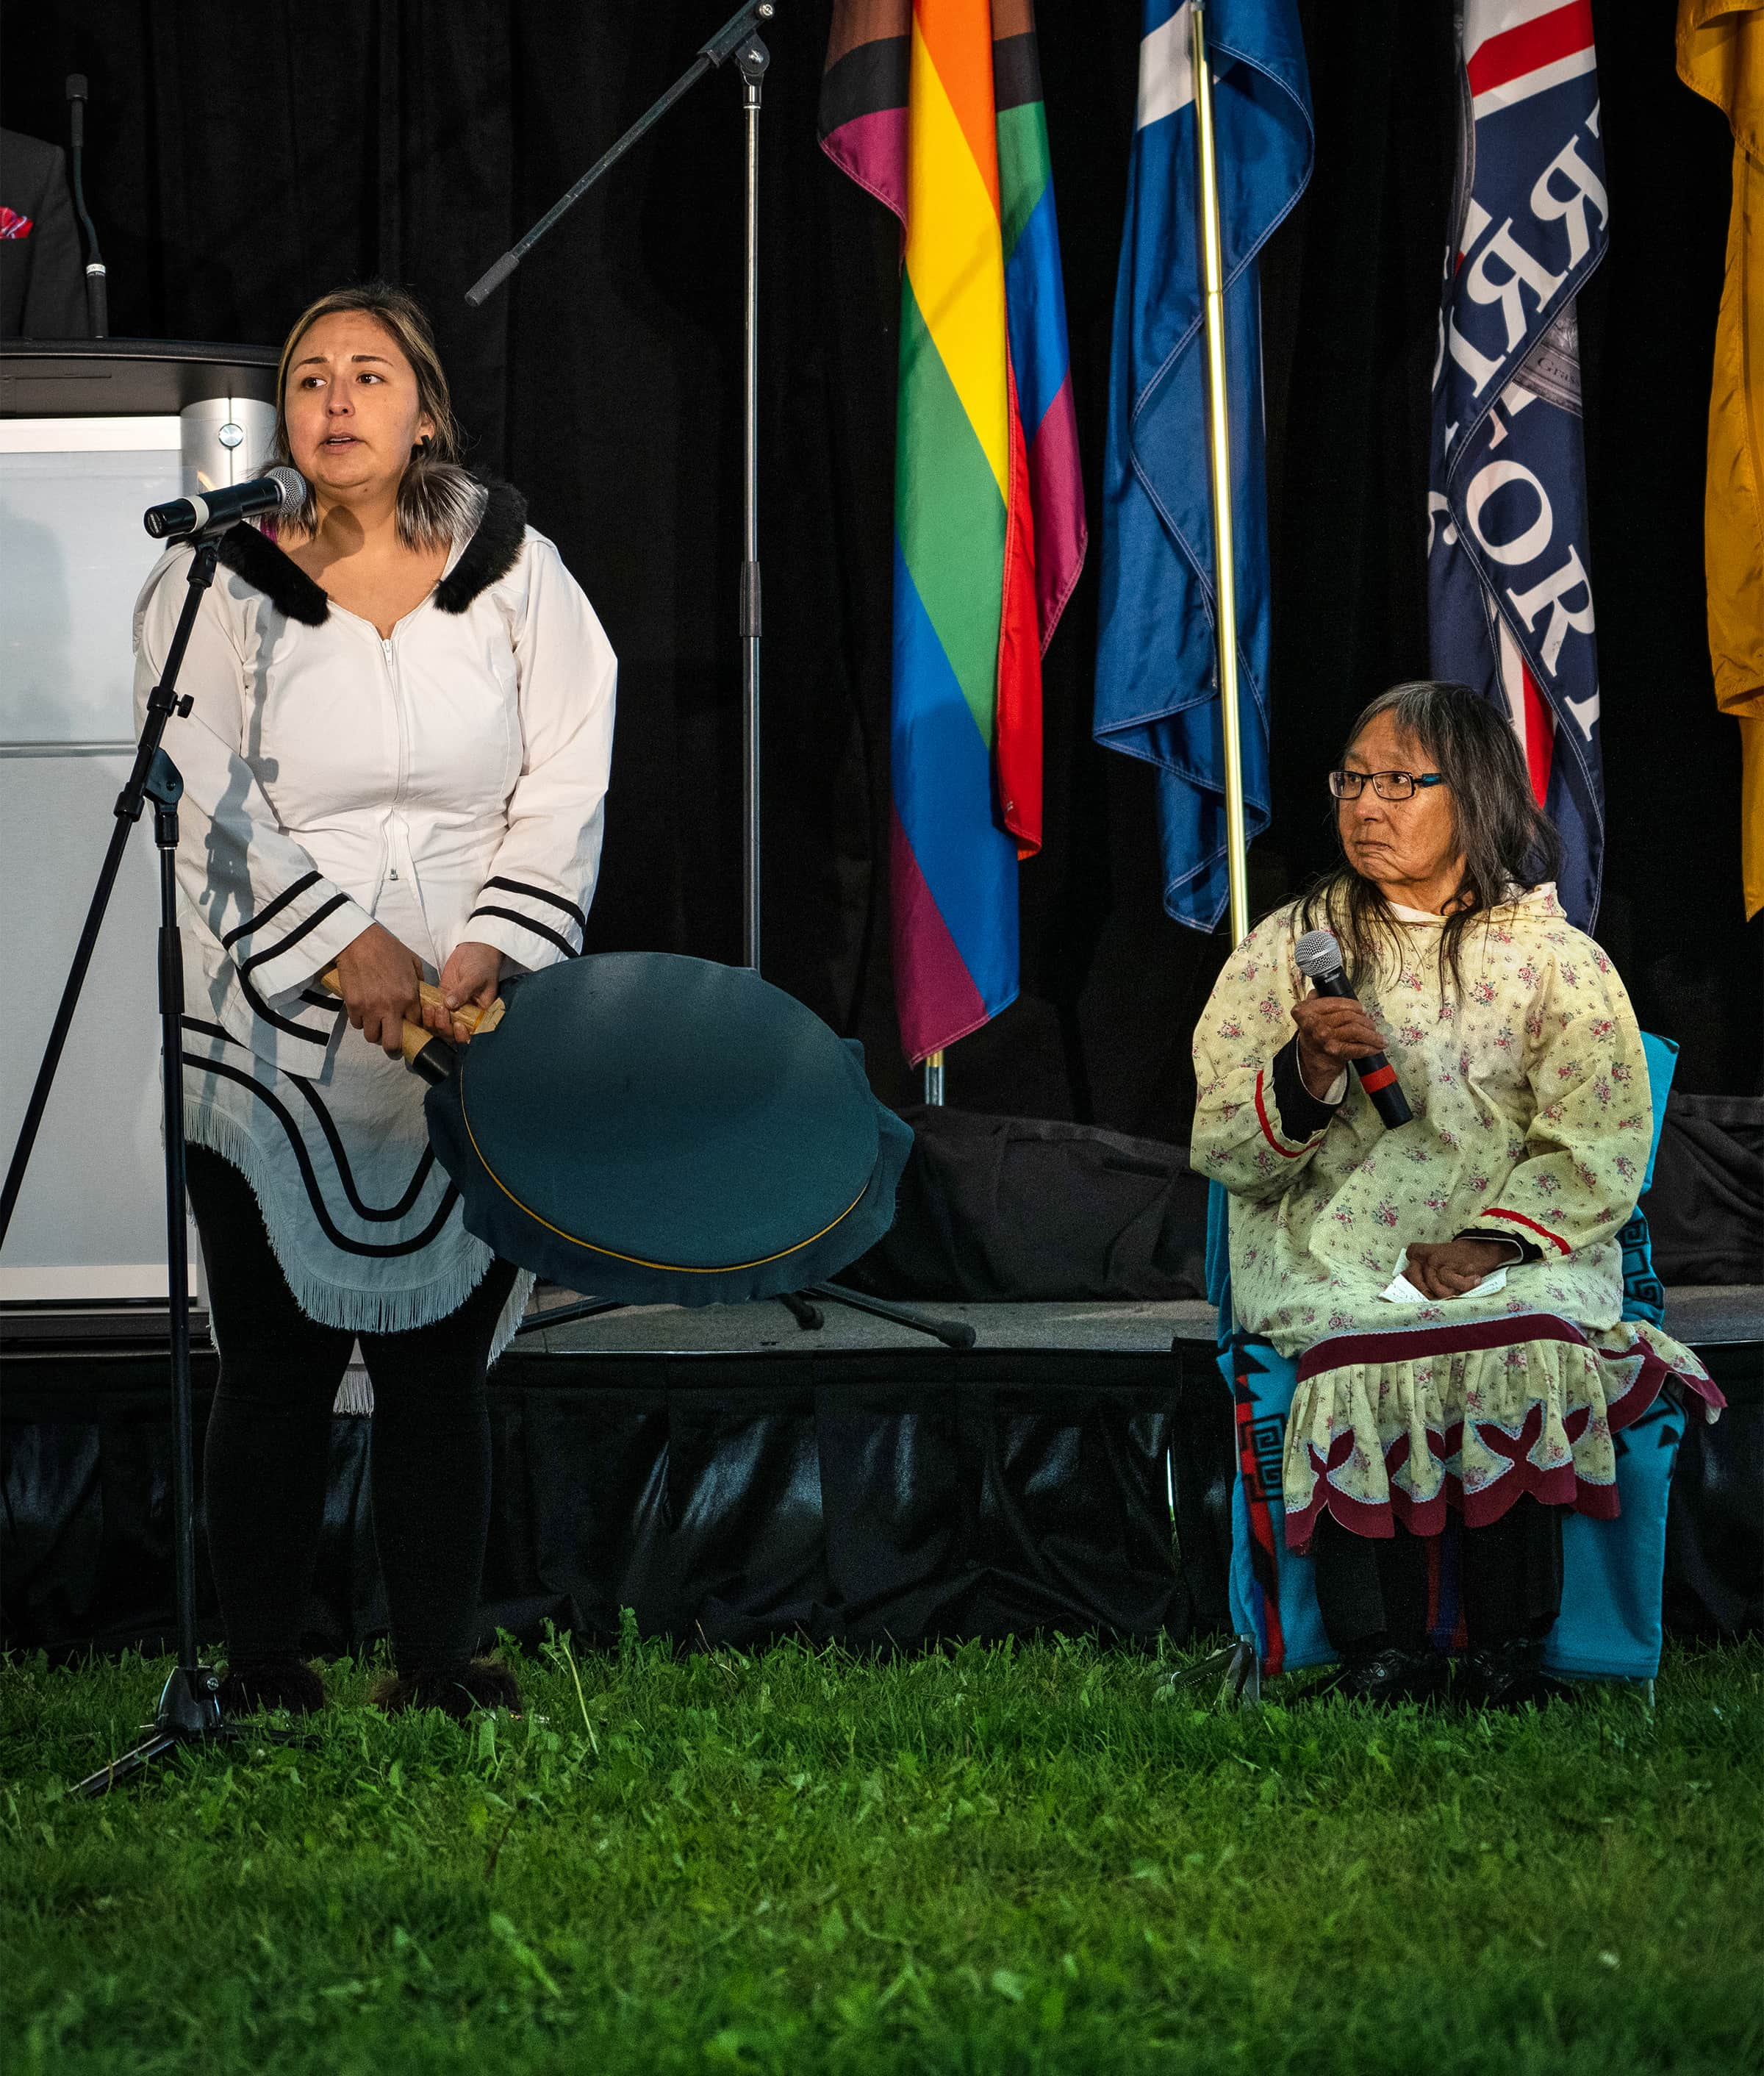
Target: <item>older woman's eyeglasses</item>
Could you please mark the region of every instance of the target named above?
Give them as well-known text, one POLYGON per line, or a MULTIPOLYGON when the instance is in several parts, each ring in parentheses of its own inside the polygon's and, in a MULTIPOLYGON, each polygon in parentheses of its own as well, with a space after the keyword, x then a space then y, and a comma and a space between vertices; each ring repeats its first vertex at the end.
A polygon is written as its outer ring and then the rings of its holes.
POLYGON ((1442 774, 1433 772, 1417 774, 1404 770, 1388 770, 1369 774, 1338 769, 1329 774, 1329 789, 1335 799, 1351 801, 1358 798, 1369 778, 1379 798, 1389 801, 1401 801, 1411 798, 1416 790, 1445 783, 1442 774))

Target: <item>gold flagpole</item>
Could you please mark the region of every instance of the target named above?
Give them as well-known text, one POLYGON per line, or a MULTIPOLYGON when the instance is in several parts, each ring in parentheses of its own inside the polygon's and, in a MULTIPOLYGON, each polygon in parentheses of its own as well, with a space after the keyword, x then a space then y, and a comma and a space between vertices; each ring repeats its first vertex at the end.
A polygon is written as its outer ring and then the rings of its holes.
POLYGON ((1207 354, 1207 382, 1217 608, 1216 634, 1224 757, 1230 922, 1234 945, 1248 935, 1247 852, 1239 727, 1236 612, 1221 239, 1210 76, 1208 65, 1202 0, 1193 0, 1191 10, 1191 64, 1196 111, 1201 194, 1200 222, 1207 354))

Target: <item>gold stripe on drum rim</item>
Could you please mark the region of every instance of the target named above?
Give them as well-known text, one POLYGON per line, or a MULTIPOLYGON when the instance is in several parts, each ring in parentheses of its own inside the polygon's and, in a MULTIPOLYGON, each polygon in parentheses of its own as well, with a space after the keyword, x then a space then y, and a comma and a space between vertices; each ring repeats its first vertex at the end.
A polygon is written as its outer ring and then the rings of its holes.
POLYGON ((598 1255, 662 1273, 716 1275, 753 1268, 780 1260, 811 1245, 836 1228, 857 1207, 869 1192, 869 1181, 845 1210, 816 1233, 776 1253, 753 1260, 704 1268, 647 1260, 583 1240, 554 1225, 529 1207, 504 1184, 487 1161, 472 1131, 460 1088, 460 1111, 470 1143, 487 1176, 524 1214, 573 1246, 598 1255))

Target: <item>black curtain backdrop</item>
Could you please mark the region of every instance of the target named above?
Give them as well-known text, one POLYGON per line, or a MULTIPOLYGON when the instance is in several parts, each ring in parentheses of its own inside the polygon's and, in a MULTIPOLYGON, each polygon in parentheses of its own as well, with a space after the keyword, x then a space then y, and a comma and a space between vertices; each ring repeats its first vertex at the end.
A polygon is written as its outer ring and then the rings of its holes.
MULTIPOLYGON (((588 944, 739 956, 739 423, 741 121, 733 77, 706 81, 479 313, 461 292, 679 72, 733 0, 612 0, 567 9, 532 0, 256 1, 0 0, 5 126, 62 140, 65 73, 89 77, 88 194, 105 243, 115 333, 274 343, 312 295, 376 272, 410 283, 431 307, 475 465, 514 480, 595 601, 621 657, 620 712, 605 862, 588 944)), ((1737 733, 1715 712, 1704 635, 1700 541, 1704 429, 1729 196, 1728 130, 1672 73, 1673 9, 1594 0, 1613 229, 1611 253, 1582 300, 1589 476, 1610 830, 1602 936, 1648 1024, 1681 1041, 1680 1089, 1742 1094, 1759 1088, 1761 932, 1739 916, 1737 733)), ((1264 259, 1275 612, 1274 826, 1252 858, 1254 905, 1271 906, 1333 854, 1321 778, 1363 699, 1427 667, 1423 554, 1427 405, 1452 153, 1448 0, 1305 4, 1318 139, 1311 187, 1264 259)), ((894 1032, 886 884, 890 546, 898 247, 894 222, 818 152, 814 117, 830 0, 780 0, 764 114, 762 330, 766 973, 866 1046, 878 1092, 897 1103, 915 1094, 894 1032)), ((1097 549, 1047 658, 1047 849, 1023 874, 1023 997, 949 1058, 953 1102, 1184 1141, 1193 1099, 1188 1035, 1226 947, 1162 916, 1148 771, 1090 741, 1097 549)), ((1135 0, 1041 0, 1040 26, 1085 473, 1095 513, 1139 21, 1135 0)))

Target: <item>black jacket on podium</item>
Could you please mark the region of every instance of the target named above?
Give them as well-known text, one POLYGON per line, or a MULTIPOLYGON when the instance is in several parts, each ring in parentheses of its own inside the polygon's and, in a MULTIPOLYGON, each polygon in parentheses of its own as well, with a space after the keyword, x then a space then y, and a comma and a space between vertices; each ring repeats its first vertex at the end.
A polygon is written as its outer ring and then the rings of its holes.
POLYGON ((64 156, 60 147, 19 133, 0 130, 0 338, 79 338, 88 335, 83 266, 64 156))

